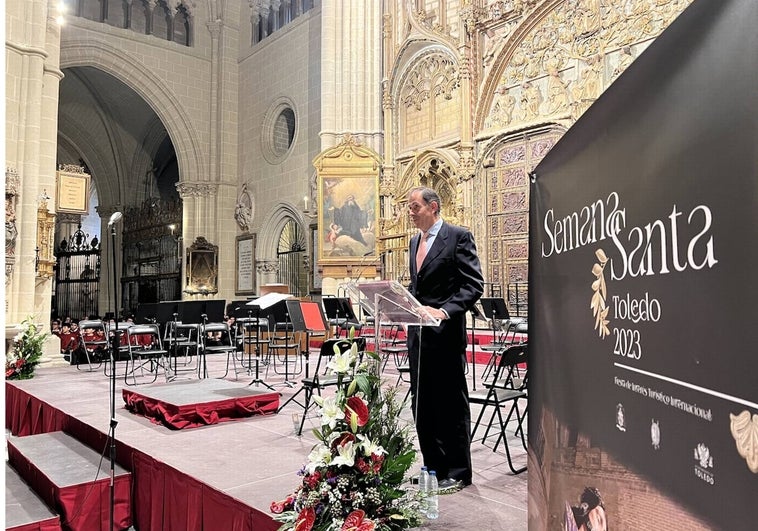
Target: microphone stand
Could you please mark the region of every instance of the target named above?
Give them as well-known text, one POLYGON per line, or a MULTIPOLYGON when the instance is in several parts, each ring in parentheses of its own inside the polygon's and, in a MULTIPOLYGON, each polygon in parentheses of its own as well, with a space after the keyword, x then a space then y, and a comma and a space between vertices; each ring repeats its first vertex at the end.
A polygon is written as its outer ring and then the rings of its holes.
POLYGON ((116 230, 115 223, 111 223, 112 270, 113 274, 114 298, 114 317, 115 327, 110 350, 111 373, 110 384, 110 423, 109 427, 110 449, 110 489, 109 512, 109 530, 113 531, 115 523, 115 465, 116 453, 115 430, 118 423, 115 417, 116 383, 116 369, 115 365, 116 359, 120 346, 120 339, 118 325, 119 321, 118 308, 119 307, 116 256, 116 230))

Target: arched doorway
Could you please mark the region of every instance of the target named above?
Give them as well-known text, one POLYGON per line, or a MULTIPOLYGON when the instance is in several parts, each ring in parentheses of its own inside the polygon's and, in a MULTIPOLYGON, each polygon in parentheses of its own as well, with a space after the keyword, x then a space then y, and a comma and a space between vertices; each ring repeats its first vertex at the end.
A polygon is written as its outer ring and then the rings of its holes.
MULTIPOLYGON (((116 267, 120 281, 118 305, 123 314, 134 313, 139 303, 181 298, 181 266, 178 241, 182 234, 182 202, 175 186, 180 179, 176 149, 166 127, 149 102, 129 86, 112 74, 94 66, 73 66, 64 69, 64 77, 60 84, 57 160, 59 165, 81 164, 91 176, 97 192, 99 205, 95 223, 104 228, 111 214, 117 211, 124 213, 116 245, 116 267)), ((101 275, 101 284, 111 277, 111 253, 107 250, 102 256, 108 275, 101 275)), ((106 247, 112 243, 104 229, 99 237, 106 247)), ((107 289, 100 289, 106 299, 112 296, 107 289)), ((113 308, 113 301, 108 300, 108 304, 100 304, 104 308, 113 308)), ((67 234, 55 237, 60 243, 67 234)))

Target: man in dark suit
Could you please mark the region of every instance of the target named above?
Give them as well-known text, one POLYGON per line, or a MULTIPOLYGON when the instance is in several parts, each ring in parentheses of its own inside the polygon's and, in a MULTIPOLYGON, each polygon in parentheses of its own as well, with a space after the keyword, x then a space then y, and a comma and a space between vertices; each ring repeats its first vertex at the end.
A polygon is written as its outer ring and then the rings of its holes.
POLYGON ((441 490, 455 491, 472 483, 472 470, 470 448, 470 413, 465 375, 466 359, 466 313, 483 294, 483 279, 473 236, 467 229, 444 222, 440 216, 441 201, 439 195, 432 189, 420 187, 411 190, 408 199, 410 219, 422 232, 410 241, 411 292, 432 316, 441 320, 440 326, 408 327, 408 341, 411 381, 412 405, 420 447, 426 467, 437 472, 441 490))

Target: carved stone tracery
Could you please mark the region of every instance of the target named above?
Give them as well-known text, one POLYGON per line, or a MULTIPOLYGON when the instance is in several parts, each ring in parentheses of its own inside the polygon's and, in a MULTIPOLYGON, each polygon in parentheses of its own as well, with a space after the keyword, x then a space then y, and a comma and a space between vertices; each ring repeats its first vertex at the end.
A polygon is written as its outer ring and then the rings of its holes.
POLYGON ((417 63, 408 74, 403 86, 400 97, 400 104, 406 107, 414 107, 418 110, 422 109, 423 103, 436 96, 442 95, 447 99, 453 98, 453 91, 459 87, 459 80, 456 65, 450 57, 439 53, 435 53, 427 56, 417 63))

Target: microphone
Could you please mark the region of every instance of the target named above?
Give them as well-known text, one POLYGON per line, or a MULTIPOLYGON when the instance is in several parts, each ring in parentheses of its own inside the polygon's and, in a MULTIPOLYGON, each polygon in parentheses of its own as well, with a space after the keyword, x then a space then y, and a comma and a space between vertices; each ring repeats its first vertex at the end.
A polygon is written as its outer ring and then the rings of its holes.
POLYGON ((362 258, 359 264, 358 274, 354 276, 351 273, 351 277, 356 279, 360 279, 363 272, 367 269, 369 265, 377 263, 381 257, 381 254, 375 256, 374 260, 367 261, 367 258, 374 254, 374 249, 363 254, 362 258))
POLYGON ((108 225, 109 227, 114 225, 116 223, 122 219, 123 215, 120 211, 115 211, 111 216, 109 220, 108 225))

